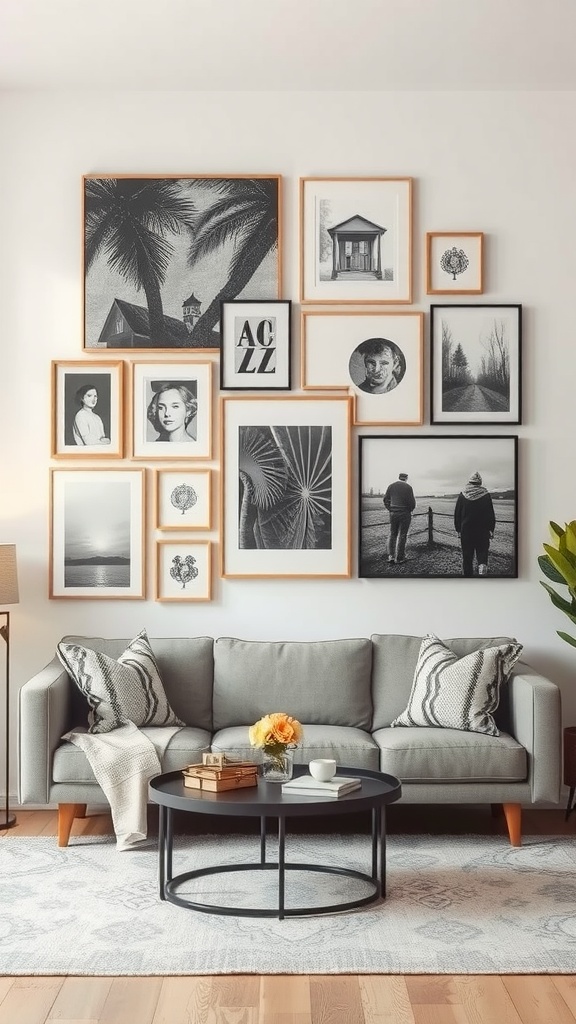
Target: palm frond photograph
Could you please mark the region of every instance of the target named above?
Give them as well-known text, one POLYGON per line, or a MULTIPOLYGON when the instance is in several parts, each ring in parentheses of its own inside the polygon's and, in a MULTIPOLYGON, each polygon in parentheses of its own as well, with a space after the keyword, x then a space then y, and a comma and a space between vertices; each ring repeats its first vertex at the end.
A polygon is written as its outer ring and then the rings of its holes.
POLYGON ((221 513, 224 527, 223 575, 272 576, 349 575, 349 478, 350 472, 349 431, 352 400, 347 396, 312 398, 295 396, 286 399, 248 398, 223 398, 223 492, 221 513))

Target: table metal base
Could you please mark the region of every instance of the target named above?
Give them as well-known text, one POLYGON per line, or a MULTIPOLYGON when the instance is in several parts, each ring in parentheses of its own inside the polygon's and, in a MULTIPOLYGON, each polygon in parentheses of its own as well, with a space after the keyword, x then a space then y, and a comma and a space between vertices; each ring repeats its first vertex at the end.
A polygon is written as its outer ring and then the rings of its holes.
POLYGON ((285 863, 285 818, 278 817, 278 862, 266 862, 266 818, 261 818, 260 862, 217 866, 193 870, 174 876, 172 870, 173 848, 173 825, 171 808, 159 805, 159 898, 179 906, 201 912, 222 915, 269 918, 277 916, 280 921, 285 918, 315 914, 335 913, 360 908, 386 897, 386 874, 385 817, 384 808, 375 808, 372 812, 371 848, 372 852, 372 874, 346 868, 304 863, 285 863), (257 870, 278 871, 278 908, 256 908, 234 907, 196 902, 178 894, 178 888, 190 880, 215 875, 257 870), (367 896, 335 904, 285 908, 285 877, 286 871, 307 871, 353 878, 369 884, 373 890, 367 896))

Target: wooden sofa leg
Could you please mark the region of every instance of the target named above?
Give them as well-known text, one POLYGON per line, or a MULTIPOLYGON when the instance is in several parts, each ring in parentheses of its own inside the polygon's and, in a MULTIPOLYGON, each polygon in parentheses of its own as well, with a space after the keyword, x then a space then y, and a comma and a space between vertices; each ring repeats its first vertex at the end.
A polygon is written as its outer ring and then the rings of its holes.
POLYGON ((58 803, 58 847, 67 847, 73 822, 75 817, 83 816, 85 813, 86 805, 71 803, 58 803))
POLYGON ((521 804, 515 803, 503 803, 503 809, 509 834, 510 844, 515 847, 521 846, 521 804))

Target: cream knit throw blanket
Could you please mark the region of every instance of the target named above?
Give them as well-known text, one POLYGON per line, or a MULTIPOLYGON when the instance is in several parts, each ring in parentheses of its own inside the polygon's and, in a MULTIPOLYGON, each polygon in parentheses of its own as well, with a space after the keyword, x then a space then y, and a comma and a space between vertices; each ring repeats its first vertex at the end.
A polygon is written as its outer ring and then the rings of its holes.
POLYGON ((140 729, 130 722, 107 733, 93 734, 78 730, 69 731, 62 738, 73 743, 84 751, 98 783, 109 801, 118 850, 125 850, 147 838, 148 784, 151 778, 161 773, 161 760, 172 737, 180 731, 180 727, 151 727, 140 729))

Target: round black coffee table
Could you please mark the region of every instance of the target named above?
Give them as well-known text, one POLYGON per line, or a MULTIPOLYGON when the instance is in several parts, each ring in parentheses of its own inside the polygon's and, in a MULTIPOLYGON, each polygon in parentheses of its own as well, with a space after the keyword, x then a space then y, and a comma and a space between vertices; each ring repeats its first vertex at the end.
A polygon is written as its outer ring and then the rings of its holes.
MULTIPOLYGON (((185 788, 180 770, 156 776, 149 784, 150 799, 159 805, 159 897, 180 906, 206 913, 254 917, 287 917, 338 912, 358 908, 386 897, 386 841, 385 806, 401 798, 401 785, 398 779, 390 775, 364 769, 338 767, 338 774, 362 778, 362 787, 342 797, 305 796, 283 793, 281 785, 260 780, 257 787, 214 793, 185 788), (173 810, 209 815, 260 818, 260 862, 215 866, 189 871, 173 876, 173 810), (285 862, 285 832, 287 819, 299 817, 313 818, 351 814, 364 810, 372 812, 371 849, 372 861, 370 874, 342 867, 314 864, 285 862), (178 894, 178 888, 189 880, 222 873, 258 870, 278 871, 278 909, 222 906, 196 902, 178 894), (361 880, 371 886, 372 892, 361 898, 336 904, 285 908, 285 873, 296 870, 339 875, 361 880), (266 861, 266 818, 276 818, 278 822, 278 862, 266 861)), ((307 766, 295 766, 294 775, 307 774, 307 766)))

